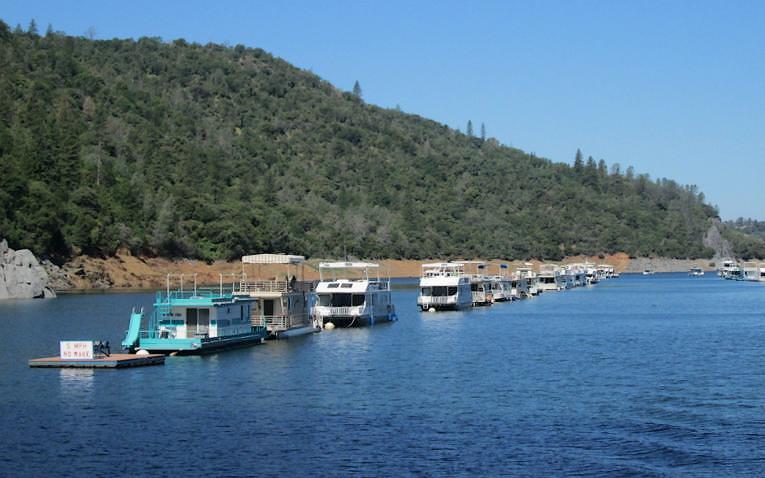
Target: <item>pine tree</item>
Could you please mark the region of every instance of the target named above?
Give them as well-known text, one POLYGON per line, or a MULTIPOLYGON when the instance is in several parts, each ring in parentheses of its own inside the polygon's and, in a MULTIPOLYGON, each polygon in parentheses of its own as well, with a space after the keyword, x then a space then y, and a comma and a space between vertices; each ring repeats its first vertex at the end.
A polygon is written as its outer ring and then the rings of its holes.
POLYGON ((485 125, 482 121, 481 126, 481 140, 484 141, 485 141, 486 137, 486 130, 485 125))
POLYGON ((362 90, 358 80, 356 80, 354 85, 353 88, 353 94, 356 98, 361 99, 362 99, 362 90))
POLYGON ((584 163, 583 156, 580 149, 577 149, 575 157, 574 166, 574 170, 577 175, 581 174, 584 168, 584 163))
POLYGON ((467 124, 466 131, 466 135, 472 137, 474 134, 472 121, 470 120, 469 119, 467 124))
POLYGON ((38 31, 35 19, 31 19, 28 28, 28 33, 31 35, 37 36, 38 35, 38 31))
POLYGON ((45 35, 46 37, 50 37, 54 34, 54 30, 53 29, 52 24, 49 23, 47 27, 45 35))

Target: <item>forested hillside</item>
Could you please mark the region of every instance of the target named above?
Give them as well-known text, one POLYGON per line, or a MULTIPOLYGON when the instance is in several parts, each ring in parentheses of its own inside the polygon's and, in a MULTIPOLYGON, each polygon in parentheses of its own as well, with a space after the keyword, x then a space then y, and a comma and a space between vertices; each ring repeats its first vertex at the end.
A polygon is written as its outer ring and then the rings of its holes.
POLYGON ((694 187, 685 187, 669 180, 653 180, 599 160, 579 158, 573 166, 542 159, 491 140, 468 136, 431 120, 367 104, 358 96, 340 89, 259 49, 192 44, 179 40, 167 44, 157 39, 95 41, 52 32, 12 31, 0 24, 0 207, 0 233, 14 248, 26 247, 59 261, 76 254, 111 255, 122 246, 140 254, 230 259, 244 253, 279 251, 326 257, 342 256, 406 258, 444 257, 559 258, 564 255, 623 251, 635 256, 707 257, 713 253, 702 245, 702 236, 717 213, 694 187))
POLYGON ((765 259, 765 221, 761 221, 739 218, 734 221, 726 221, 724 235, 730 242, 739 257, 747 260, 756 258, 765 259))

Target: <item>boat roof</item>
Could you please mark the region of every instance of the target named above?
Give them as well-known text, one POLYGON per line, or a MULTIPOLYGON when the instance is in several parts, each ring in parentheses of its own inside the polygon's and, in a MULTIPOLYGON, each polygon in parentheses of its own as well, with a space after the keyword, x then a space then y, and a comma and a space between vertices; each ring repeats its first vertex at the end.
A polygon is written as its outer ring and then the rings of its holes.
POLYGON ((462 264, 458 263, 452 263, 446 262, 444 263, 434 263, 422 264, 421 268, 425 269, 428 268, 458 268, 462 266, 462 264))
POLYGON ((464 260, 466 261, 453 261, 454 264, 486 264, 486 262, 484 261, 464 260))
POLYGON ((319 264, 319 269, 357 269, 378 268, 379 264, 374 263, 360 262, 323 262, 319 264))
POLYGON ((297 255, 277 254, 258 254, 254 255, 246 255, 241 258, 242 263, 255 264, 299 264, 305 262, 305 257, 297 255))

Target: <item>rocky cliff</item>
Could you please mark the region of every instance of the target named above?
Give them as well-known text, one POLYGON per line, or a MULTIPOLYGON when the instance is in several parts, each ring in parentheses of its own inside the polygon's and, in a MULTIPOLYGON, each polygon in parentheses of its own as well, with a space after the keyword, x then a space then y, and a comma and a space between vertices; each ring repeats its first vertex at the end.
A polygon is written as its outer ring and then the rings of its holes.
POLYGON ((703 242, 704 246, 715 250, 713 261, 721 261, 722 259, 735 257, 734 254, 733 248, 730 242, 722 236, 722 230, 723 226, 719 219, 712 219, 710 226, 703 238, 703 242))
POLYGON ((25 250, 14 251, 8 247, 7 241, 3 240, 0 243, 0 300, 7 299, 52 298, 57 296, 48 284, 48 274, 31 251, 25 250))

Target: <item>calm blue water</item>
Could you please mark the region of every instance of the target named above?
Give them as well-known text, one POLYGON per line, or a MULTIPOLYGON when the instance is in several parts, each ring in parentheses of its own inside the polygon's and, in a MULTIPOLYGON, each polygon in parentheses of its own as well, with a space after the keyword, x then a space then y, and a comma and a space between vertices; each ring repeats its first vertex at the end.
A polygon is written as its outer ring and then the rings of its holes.
POLYGON ((686 476, 763 475, 765 471, 765 284, 724 281, 710 276, 700 279, 679 275, 627 276, 587 288, 461 313, 419 313, 415 306, 416 288, 398 287, 394 295, 401 321, 371 328, 336 331, 203 357, 169 357, 166 366, 106 371, 28 369, 28 358, 57 354, 58 339, 91 338, 120 343, 132 304, 150 306, 152 294, 71 294, 52 301, 21 301, 0 304, 0 476, 76 475, 81 476, 214 476, 599 475, 686 476))

